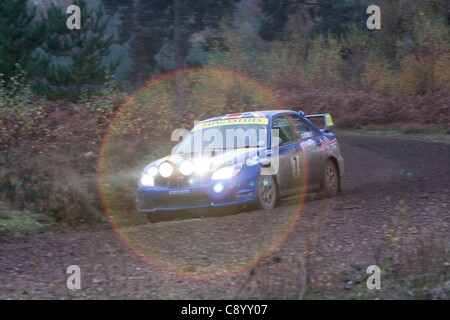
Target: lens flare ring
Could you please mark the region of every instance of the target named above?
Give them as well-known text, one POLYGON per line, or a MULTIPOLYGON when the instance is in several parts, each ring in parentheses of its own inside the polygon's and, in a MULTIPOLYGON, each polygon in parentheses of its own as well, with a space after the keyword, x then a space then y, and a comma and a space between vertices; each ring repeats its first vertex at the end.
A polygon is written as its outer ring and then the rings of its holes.
MULTIPOLYGON (((125 153, 130 147, 123 148, 120 140, 121 134, 127 130, 129 122, 133 124, 137 122, 145 123, 145 116, 141 111, 142 104, 152 98, 158 102, 163 97, 171 97, 164 92, 165 87, 172 86, 177 78, 193 77, 198 82, 192 81, 190 89, 194 90, 200 80, 211 84, 212 89, 228 83, 232 85, 239 81, 254 89, 256 95, 260 95, 278 109, 286 109, 270 89, 245 75, 232 71, 213 68, 205 69, 188 69, 181 72, 174 72, 163 75, 150 81, 133 95, 127 99, 112 121, 104 137, 98 162, 98 185, 104 214, 119 237, 138 257, 152 266, 162 271, 177 275, 184 278, 195 280, 204 280, 227 276, 247 271, 272 255, 287 239, 294 229, 300 217, 305 199, 305 195, 301 196, 300 203, 293 214, 286 217, 286 221, 270 242, 257 252, 253 252, 237 263, 232 260, 215 268, 196 266, 195 271, 186 269, 183 265, 183 259, 171 254, 159 247, 158 243, 141 241, 127 227, 125 222, 130 213, 131 209, 121 207, 122 202, 118 200, 124 193, 119 191, 112 191, 111 185, 123 185, 123 180, 128 178, 131 188, 138 178, 134 172, 139 171, 142 167, 127 171, 122 168, 124 163, 130 165, 129 159, 144 152, 140 150, 131 150, 129 155, 125 153)), ((152 109, 152 113, 162 112, 166 114, 171 114, 162 101, 152 109)), ((155 138, 144 141, 151 146, 149 153, 154 150, 162 147, 156 144, 159 140, 155 138)), ((145 158, 148 163, 143 162, 138 165, 144 166, 159 157, 145 158)), ((156 132, 156 128, 150 124, 146 131, 156 132)), ((151 172, 147 172, 150 176, 157 175, 154 168, 151 172)), ((305 177, 301 183, 307 183, 307 173, 305 177)), ((135 193, 127 189, 131 198, 135 193)), ((198 170, 198 164, 194 163, 194 170, 198 170)), ((221 114, 212 114, 215 110, 211 110, 211 115, 216 116, 221 114)), ((170 171, 166 166, 166 175, 170 171)), ((160 120, 161 126, 166 124, 160 120)), ((163 142, 169 144, 170 139, 163 142)), ((135 135, 133 139, 139 139, 135 135)), ((166 162, 172 169, 172 165, 166 162)), ((216 246, 222 246, 219 242, 216 246)))

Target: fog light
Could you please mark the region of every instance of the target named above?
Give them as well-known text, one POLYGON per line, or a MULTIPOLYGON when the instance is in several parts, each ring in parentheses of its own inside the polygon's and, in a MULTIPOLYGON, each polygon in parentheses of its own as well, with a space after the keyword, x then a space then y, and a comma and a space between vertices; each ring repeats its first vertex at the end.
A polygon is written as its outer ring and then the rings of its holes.
POLYGON ((216 183, 218 184, 214 185, 213 189, 215 193, 221 193, 224 189, 224 187, 222 183, 216 183))

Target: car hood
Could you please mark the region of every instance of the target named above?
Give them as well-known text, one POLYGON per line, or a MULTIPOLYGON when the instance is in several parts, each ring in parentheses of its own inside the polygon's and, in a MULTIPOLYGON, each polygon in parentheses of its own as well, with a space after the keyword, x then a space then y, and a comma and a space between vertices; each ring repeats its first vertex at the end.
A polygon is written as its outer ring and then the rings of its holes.
POLYGON ((223 166, 227 164, 240 163, 244 163, 250 166, 253 166, 259 164, 259 155, 263 149, 261 148, 244 148, 240 149, 237 149, 221 151, 216 151, 214 156, 205 156, 200 153, 186 154, 176 154, 165 157, 157 160, 149 164, 145 169, 146 170, 152 166, 158 166, 162 163, 166 161, 178 165, 182 161, 188 159, 194 160, 199 158, 206 159, 211 163, 211 167, 210 171, 214 171, 223 166))

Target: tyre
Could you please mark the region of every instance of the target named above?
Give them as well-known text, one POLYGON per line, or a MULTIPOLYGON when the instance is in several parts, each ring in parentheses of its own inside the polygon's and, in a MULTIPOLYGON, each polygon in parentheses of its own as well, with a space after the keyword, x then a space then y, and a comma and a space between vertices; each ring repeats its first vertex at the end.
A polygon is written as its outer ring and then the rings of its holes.
POLYGON ((269 210, 273 209, 276 205, 278 201, 278 189, 277 184, 275 180, 272 176, 264 176, 260 176, 258 181, 257 198, 257 204, 260 209, 269 210))
POLYGON ((334 162, 329 159, 325 165, 324 170, 322 174, 322 178, 320 194, 324 197, 329 198, 333 198, 337 196, 339 192, 340 186, 340 177, 339 172, 334 162))

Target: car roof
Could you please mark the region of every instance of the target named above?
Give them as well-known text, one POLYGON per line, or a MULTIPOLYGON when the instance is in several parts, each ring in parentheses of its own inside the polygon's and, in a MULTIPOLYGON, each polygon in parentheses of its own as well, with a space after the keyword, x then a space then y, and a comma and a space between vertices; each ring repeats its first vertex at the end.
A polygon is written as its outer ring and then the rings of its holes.
POLYGON ((263 110, 261 111, 255 111, 239 113, 228 114, 204 120, 203 122, 215 121, 222 120, 230 119, 245 118, 271 118, 288 113, 296 114, 300 113, 292 110, 263 110))

